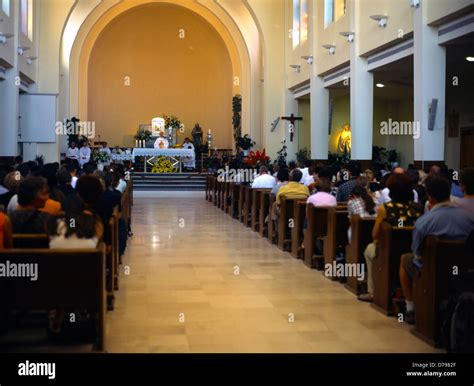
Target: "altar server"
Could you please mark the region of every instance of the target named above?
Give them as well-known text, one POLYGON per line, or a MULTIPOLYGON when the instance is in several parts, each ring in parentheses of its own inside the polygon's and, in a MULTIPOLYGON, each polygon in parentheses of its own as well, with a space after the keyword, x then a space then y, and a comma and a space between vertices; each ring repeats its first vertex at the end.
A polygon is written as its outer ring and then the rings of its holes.
POLYGON ((193 144, 190 140, 189 138, 185 138, 183 145, 183 149, 188 149, 193 150, 193 155, 188 157, 184 157, 183 160, 183 166, 188 169, 195 169, 196 165, 195 164, 195 148, 193 144))
POLYGON ((71 141, 66 153, 66 158, 68 161, 69 162, 77 162, 79 159, 79 150, 76 146, 76 143, 73 141, 71 141))
POLYGON ((89 162, 91 157, 91 150, 86 141, 82 142, 81 146, 79 150, 79 163, 81 168, 83 168, 83 165, 89 162))

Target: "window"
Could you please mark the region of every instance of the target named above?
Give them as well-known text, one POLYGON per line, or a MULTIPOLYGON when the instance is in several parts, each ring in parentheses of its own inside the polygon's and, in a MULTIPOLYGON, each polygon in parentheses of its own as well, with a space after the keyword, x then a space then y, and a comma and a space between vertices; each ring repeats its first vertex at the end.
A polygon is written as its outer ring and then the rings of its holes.
POLYGON ((331 24, 334 20, 334 1, 336 0, 325 0, 324 7, 324 17, 325 27, 326 27, 331 24))
POLYGON ((293 0, 293 27, 292 32, 293 44, 293 48, 297 47, 308 39, 308 0, 293 0))
POLYGON ((21 0, 21 30, 23 34, 25 34, 31 41, 33 38, 33 0, 21 0))
POLYGON ((332 23, 336 21, 346 13, 346 4, 347 0, 324 0, 324 13, 325 29, 332 23))
POLYGON ((301 0, 300 7, 300 42, 304 42, 307 41, 308 37, 308 0, 301 0))
POLYGON ((296 48, 300 43, 300 16, 301 18, 300 11, 300 0, 293 0, 293 27, 292 32, 293 44, 293 48, 296 48))
POLYGON ((2 0, 1 3, 2 3, 2 7, 1 8, 4 13, 8 16, 10 15, 10 0, 2 0))

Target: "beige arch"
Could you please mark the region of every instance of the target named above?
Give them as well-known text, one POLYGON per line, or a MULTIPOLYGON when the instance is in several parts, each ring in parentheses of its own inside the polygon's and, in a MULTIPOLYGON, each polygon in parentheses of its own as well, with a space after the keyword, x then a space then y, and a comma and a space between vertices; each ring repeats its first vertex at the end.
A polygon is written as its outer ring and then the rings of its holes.
POLYGON ((242 116, 243 132, 249 134, 260 142, 261 138, 260 130, 262 119, 260 106, 262 98, 262 90, 260 86, 260 81, 262 70, 262 52, 260 30, 250 10, 247 2, 224 0, 219 1, 203 0, 198 1, 180 0, 167 1, 163 0, 135 0, 131 1, 113 0, 82 0, 74 3, 63 33, 61 49, 61 65, 64 75, 61 81, 61 90, 65 98, 61 98, 64 104, 59 108, 62 116, 79 116, 83 119, 87 119, 87 65, 90 54, 96 40, 104 28, 116 17, 132 8, 151 2, 167 2, 184 7, 198 14, 211 24, 223 40, 227 47, 231 58, 234 75, 240 78, 240 86, 234 86, 234 93, 241 93, 243 97, 242 116), (71 43, 75 27, 76 33, 71 43))

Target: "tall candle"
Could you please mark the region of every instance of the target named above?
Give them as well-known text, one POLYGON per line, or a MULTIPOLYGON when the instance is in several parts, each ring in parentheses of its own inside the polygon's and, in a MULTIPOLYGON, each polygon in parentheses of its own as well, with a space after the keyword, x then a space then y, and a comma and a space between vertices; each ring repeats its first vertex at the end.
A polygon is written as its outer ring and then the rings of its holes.
POLYGON ((135 148, 138 148, 138 140, 136 140, 135 143, 135 148))

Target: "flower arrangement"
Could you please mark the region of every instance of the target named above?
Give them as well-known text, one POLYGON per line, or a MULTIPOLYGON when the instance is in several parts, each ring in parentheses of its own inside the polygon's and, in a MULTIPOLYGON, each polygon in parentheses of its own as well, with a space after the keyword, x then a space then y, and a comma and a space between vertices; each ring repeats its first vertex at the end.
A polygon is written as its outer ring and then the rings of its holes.
POLYGON ((152 136, 152 132, 150 130, 144 129, 138 129, 134 137, 135 140, 143 141, 147 142, 151 137, 152 136))
POLYGON ((172 115, 170 116, 163 114, 163 118, 165 119, 165 126, 166 128, 171 127, 177 129, 178 129, 181 127, 182 123, 177 117, 172 115))
POLYGON ((93 154, 93 158, 96 163, 101 164, 107 163, 110 161, 110 157, 108 153, 98 150, 94 150, 93 154))
POLYGON ((249 156, 244 159, 244 164, 245 164, 251 167, 258 167, 264 165, 268 165, 270 158, 266 155, 266 151, 264 148, 261 152, 257 150, 256 152, 251 151, 249 155, 249 156))
POLYGON ((172 163, 167 157, 162 156, 157 159, 157 160, 152 168, 152 173, 156 173, 165 174, 174 173, 175 169, 172 163))

